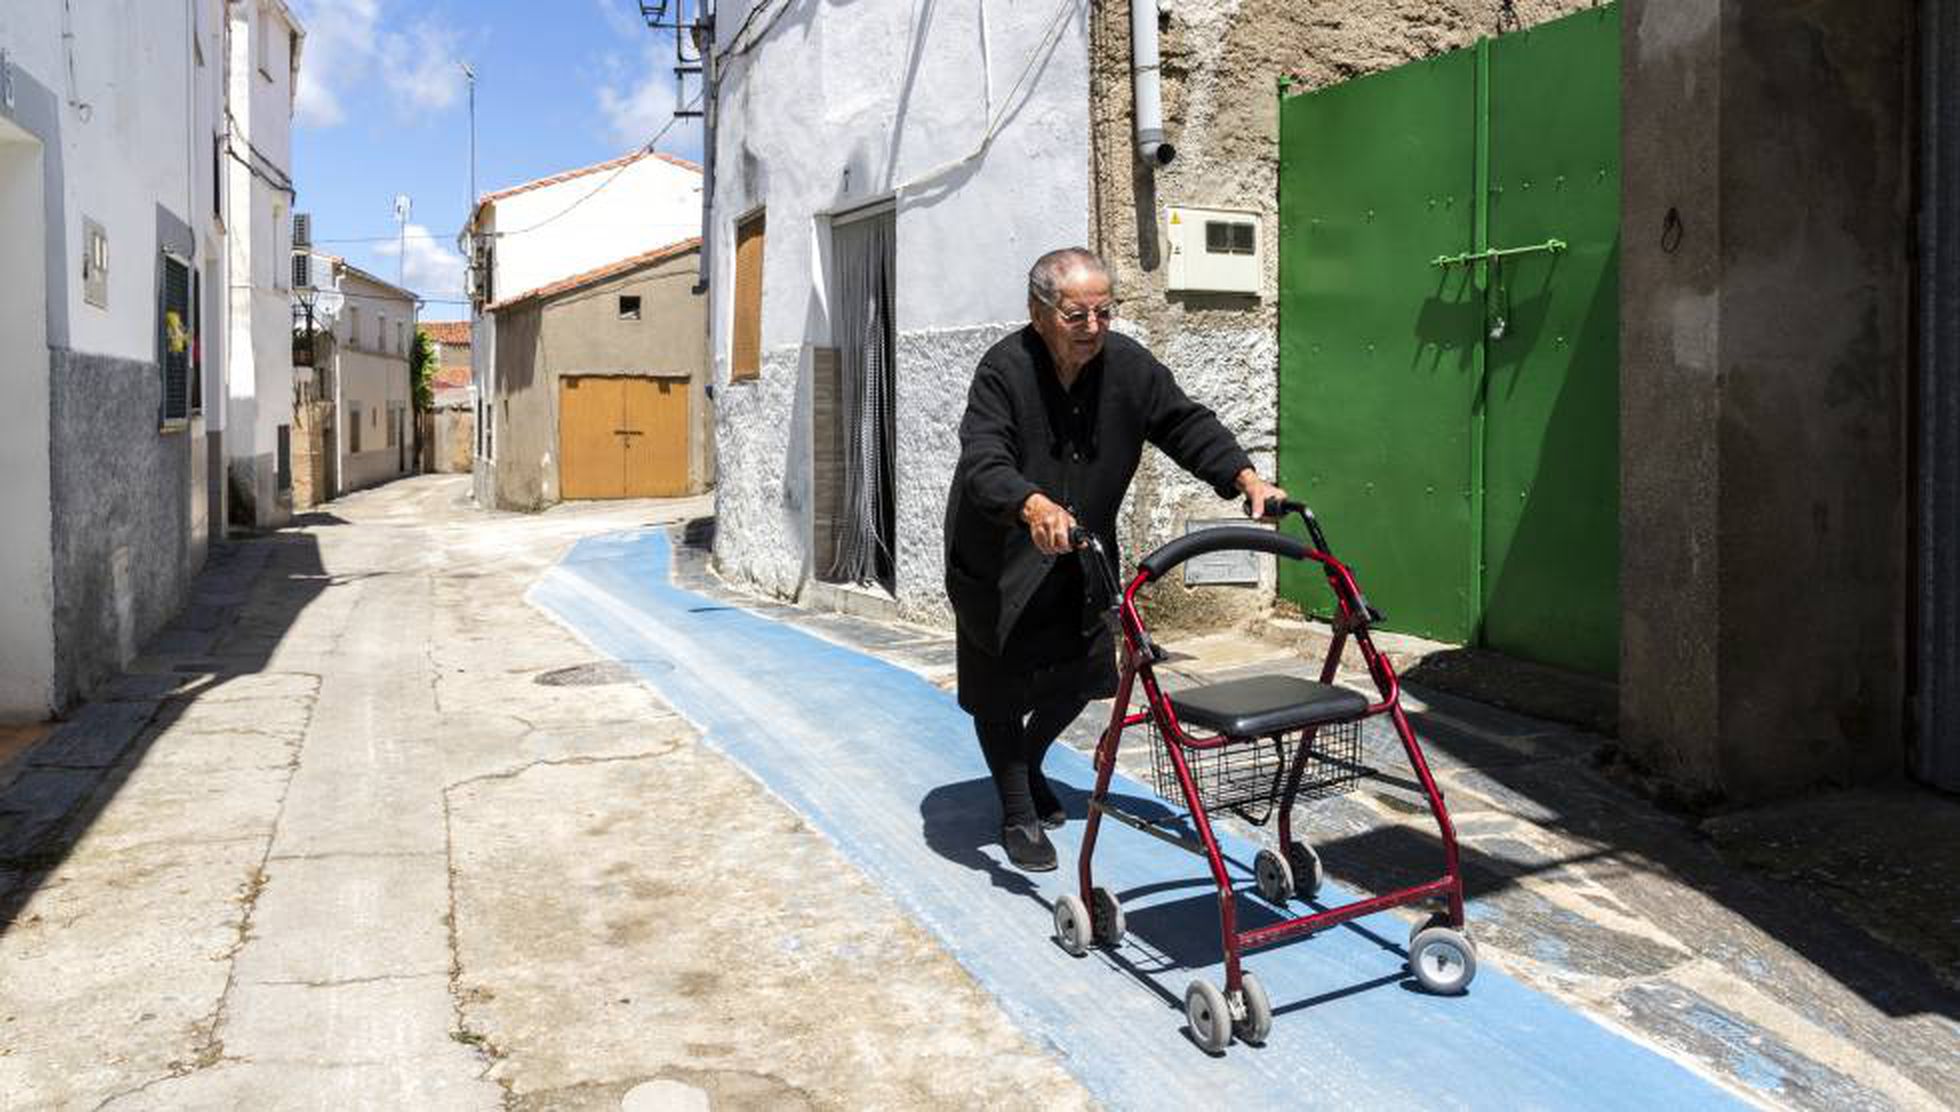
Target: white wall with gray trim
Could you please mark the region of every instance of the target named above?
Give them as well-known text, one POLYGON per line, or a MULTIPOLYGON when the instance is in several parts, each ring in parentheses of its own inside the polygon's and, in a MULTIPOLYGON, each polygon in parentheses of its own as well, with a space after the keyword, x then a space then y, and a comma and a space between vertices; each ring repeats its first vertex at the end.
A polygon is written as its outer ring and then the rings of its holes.
POLYGON ((941 537, 946 490, 958 452, 957 425, 977 359, 991 343, 1026 322, 1025 272, 1036 255, 1087 238, 1088 153, 1087 4, 988 4, 922 13, 900 4, 824 8, 820 19, 792 5, 752 50, 730 58, 723 68, 709 236, 718 482, 716 560, 723 574, 781 596, 795 596, 811 573, 811 349, 828 345, 828 214, 895 196, 896 600, 901 613, 920 620, 944 620, 941 537), (729 383, 736 222, 756 210, 766 211, 760 377, 729 383), (997 132, 982 143, 990 116, 1000 119, 997 132))

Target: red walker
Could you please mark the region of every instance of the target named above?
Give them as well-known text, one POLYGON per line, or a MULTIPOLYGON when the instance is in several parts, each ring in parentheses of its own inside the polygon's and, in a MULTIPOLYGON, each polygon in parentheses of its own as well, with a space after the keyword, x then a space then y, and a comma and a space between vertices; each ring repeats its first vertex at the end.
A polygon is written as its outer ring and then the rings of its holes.
POLYGON ((1456 836, 1442 797, 1400 704, 1399 683, 1392 667, 1371 643, 1368 626, 1382 617, 1366 602, 1350 569, 1334 558, 1314 514, 1299 503, 1286 502, 1281 513, 1299 513, 1312 544, 1277 532, 1248 527, 1214 527, 1171 541, 1145 557, 1119 599, 1116 574, 1100 541, 1082 529, 1074 534, 1088 569, 1109 590, 1112 625, 1122 633, 1123 661, 1111 719, 1094 753, 1097 775, 1079 855, 1079 894, 1064 893, 1053 907, 1056 938, 1067 952, 1081 957, 1091 945, 1116 946, 1125 934, 1124 913, 1114 893, 1093 883, 1092 861, 1102 815, 1206 858, 1217 887, 1225 969, 1225 991, 1199 977, 1186 989, 1185 1010, 1194 1041, 1210 1053, 1222 1052, 1235 1035, 1249 1043, 1263 1044, 1273 1021, 1272 1005, 1255 976, 1241 967, 1241 950, 1276 943, 1393 907, 1436 900, 1444 907, 1412 930, 1407 948, 1409 969, 1425 990, 1449 994, 1464 992, 1477 971, 1476 951, 1465 932, 1456 836), (1282 854, 1262 848, 1253 869, 1259 894, 1277 908, 1318 893, 1323 870, 1314 849, 1292 837, 1291 812, 1296 801, 1340 792, 1368 771, 1360 762, 1360 723, 1373 715, 1389 715, 1441 832, 1445 859, 1440 879, 1240 932, 1236 927, 1233 889, 1207 810, 1227 808, 1260 825, 1276 812, 1282 854), (1337 604, 1333 637, 1317 683, 1275 674, 1163 693, 1153 673, 1162 656, 1145 629, 1135 602, 1140 589, 1196 555, 1248 549, 1321 564, 1337 604), (1197 840, 1164 828, 1176 819, 1147 819, 1122 811, 1108 800, 1123 730, 1144 725, 1155 735, 1152 756, 1158 793, 1168 800, 1181 791, 1197 840), (1332 682, 1348 639, 1355 640, 1381 696, 1378 702, 1332 682), (1134 684, 1141 678, 1147 708, 1129 711, 1134 684), (1191 736, 1185 727, 1198 727, 1210 736, 1191 736))

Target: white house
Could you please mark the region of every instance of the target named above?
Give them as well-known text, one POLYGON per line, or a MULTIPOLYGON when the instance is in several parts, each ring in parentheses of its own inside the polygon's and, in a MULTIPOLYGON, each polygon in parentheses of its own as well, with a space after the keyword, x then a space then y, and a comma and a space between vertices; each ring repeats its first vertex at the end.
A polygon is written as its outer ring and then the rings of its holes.
POLYGON ((333 324, 334 367, 331 377, 335 391, 339 493, 367 487, 412 473, 414 466, 412 403, 409 370, 416 329, 416 295, 342 261, 337 284, 344 305, 333 324))
POLYGON ((284 0, 229 0, 228 123, 225 129, 223 220, 229 235, 228 401, 225 438, 232 520, 261 528, 280 524, 290 516, 292 398, 290 256, 290 220, 294 193, 291 176, 291 119, 303 34, 284 0))
POLYGON ((491 505, 489 470, 495 464, 497 416, 494 410, 495 321, 481 310, 486 304, 513 300, 561 280, 598 269, 700 234, 702 174, 697 165, 653 150, 639 150, 619 158, 489 193, 479 199, 460 237, 471 263, 473 322, 471 358, 478 399, 475 486, 479 504, 491 505))
POLYGON ((223 520, 219 487, 222 419, 228 190, 214 167, 230 153, 223 125, 227 26, 224 0, 185 3, 7 4, 0 7, 0 363, 7 370, 8 399, 0 414, 0 654, 0 719, 36 720, 61 710, 113 672, 179 607, 223 520))
POLYGON ((910 5, 870 4, 826 8, 818 34, 773 33, 744 19, 747 2, 720 6, 714 27, 743 30, 740 41, 717 40, 709 134, 712 202, 707 232, 718 461, 716 559, 723 572, 787 597, 827 580, 864 582, 910 617, 943 616, 941 526, 967 384, 982 352, 1026 319, 1025 272, 1041 251, 1089 241, 1089 85, 1086 5, 988 3, 940 8, 926 21, 910 5))

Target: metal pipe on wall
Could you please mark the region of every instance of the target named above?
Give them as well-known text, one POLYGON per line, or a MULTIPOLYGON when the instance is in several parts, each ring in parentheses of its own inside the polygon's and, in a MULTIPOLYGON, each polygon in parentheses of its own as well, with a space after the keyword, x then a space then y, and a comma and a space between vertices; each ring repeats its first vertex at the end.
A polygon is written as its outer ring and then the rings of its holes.
POLYGON ((1137 153, 1146 163, 1155 166, 1168 165, 1175 157, 1175 147, 1164 140, 1160 79, 1160 62, 1158 42, 1158 24, 1159 8, 1157 0, 1131 0, 1132 66, 1137 153))

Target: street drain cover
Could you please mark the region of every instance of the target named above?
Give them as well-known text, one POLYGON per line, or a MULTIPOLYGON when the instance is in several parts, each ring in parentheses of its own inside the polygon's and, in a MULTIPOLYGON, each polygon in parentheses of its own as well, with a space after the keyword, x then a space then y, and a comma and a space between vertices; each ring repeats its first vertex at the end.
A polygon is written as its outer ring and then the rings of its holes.
POLYGON ((635 682, 635 674, 626 664, 608 661, 584 664, 561 668, 539 674, 534 678, 537 684, 548 686, 603 686, 635 682))

